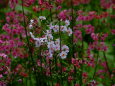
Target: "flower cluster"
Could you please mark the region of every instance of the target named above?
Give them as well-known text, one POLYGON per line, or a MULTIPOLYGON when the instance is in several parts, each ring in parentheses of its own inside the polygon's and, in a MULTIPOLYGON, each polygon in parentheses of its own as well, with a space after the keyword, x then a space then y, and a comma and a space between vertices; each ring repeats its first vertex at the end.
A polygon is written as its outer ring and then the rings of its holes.
MULTIPOLYGON (((53 57, 53 53, 57 51, 61 51, 59 55, 62 59, 66 58, 67 56, 68 51, 69 53, 69 47, 66 45, 60 45, 60 39, 55 39, 54 41, 54 38, 52 34, 53 32, 51 31, 54 31, 54 33, 58 33, 60 28, 60 31, 65 32, 67 32, 69 36, 72 34, 72 30, 68 27, 70 24, 69 20, 66 20, 65 22, 65 26, 53 25, 51 24, 47 26, 49 26, 49 30, 46 30, 46 32, 44 32, 44 36, 39 38, 35 38, 35 37, 32 32, 30 32, 30 36, 31 36, 34 41, 35 39, 35 43, 36 47, 39 47, 43 45, 47 45, 48 50, 47 55, 47 57, 51 57, 49 58, 53 57)), ((42 16, 40 16, 39 19, 41 20, 45 20, 46 18, 42 16)), ((31 21, 32 23, 34 22, 32 21, 31 21)))
POLYGON ((71 36, 72 32, 72 30, 69 26, 70 24, 69 20, 65 20, 65 25, 61 26, 57 25, 52 25, 52 22, 49 26, 50 30, 53 30, 55 34, 56 33, 60 31, 59 30, 64 33, 65 32, 69 35, 67 36, 71 36))
POLYGON ((6 54, 2 53, 0 53, 0 79, 3 78, 1 79, 5 78, 2 76, 8 76, 8 75, 10 71, 11 60, 6 54))

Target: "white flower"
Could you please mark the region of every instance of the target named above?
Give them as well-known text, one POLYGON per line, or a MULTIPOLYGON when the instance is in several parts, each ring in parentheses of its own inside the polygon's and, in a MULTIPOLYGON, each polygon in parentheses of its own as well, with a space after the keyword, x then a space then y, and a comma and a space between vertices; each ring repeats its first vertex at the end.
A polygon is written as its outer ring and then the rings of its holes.
POLYGON ((67 45, 63 45, 62 47, 62 51, 65 51, 67 54, 69 51, 69 47, 67 45))
POLYGON ((42 45, 47 42, 47 38, 45 37, 43 38, 34 38, 36 47, 40 47, 42 45))
POLYGON ((44 38, 40 38, 40 42, 44 43, 47 42, 47 38, 45 36, 44 38))
POLYGON ((45 37, 48 39, 46 40, 50 40, 54 38, 53 37, 51 33, 51 30, 46 30, 45 37))
POLYGON ((55 43, 56 45, 60 45, 60 39, 56 39, 55 43))
POLYGON ((50 52, 48 57, 51 58, 53 57, 53 54, 51 53, 50 52))
POLYGON ((31 24, 35 22, 34 21, 32 18, 30 21, 31 24))
POLYGON ((60 45, 55 45, 55 51, 59 51, 60 49, 60 45))
POLYGON ((48 25, 50 29, 53 29, 54 27, 51 22, 50 25, 48 25))
POLYGON ((65 26, 60 26, 61 31, 65 32, 66 30, 67 32, 67 27, 65 26))
POLYGON ((71 28, 68 28, 67 31, 68 35, 71 36, 72 32, 71 28))
POLYGON ((36 40, 35 43, 36 47, 40 47, 41 45, 40 39, 36 40))
POLYGON ((55 46, 54 41, 49 42, 47 43, 47 47, 48 47, 50 51, 51 49, 51 53, 55 48, 55 46))
POLYGON ((33 27, 33 25, 31 25, 35 22, 34 21, 33 19, 30 20, 29 29, 32 29, 33 27))
POLYGON ((54 32, 58 32, 59 30, 59 25, 57 25, 53 26, 53 28, 54 32))
POLYGON ((55 26, 52 26, 48 27, 52 30, 54 27, 55 26))
POLYGON ((42 20, 46 20, 46 17, 44 16, 39 16, 39 18, 42 22, 42 20))
POLYGON ((67 26, 71 25, 70 24, 70 21, 69 20, 65 20, 66 27, 67 26))
POLYGON ((33 25, 31 23, 29 26, 29 29, 32 29, 33 27, 33 25))
POLYGON ((61 59, 65 59, 67 57, 67 53, 63 51, 60 53, 60 55, 61 59))
POLYGON ((55 51, 61 50, 60 49, 60 39, 56 39, 55 44, 55 51))
POLYGON ((34 34, 33 36, 32 32, 30 32, 30 36, 34 39, 35 39, 34 34))
POLYGON ((51 34, 51 30, 46 30, 46 34, 51 34))
POLYGON ((54 39, 53 38, 52 34, 48 34, 47 36, 48 40, 54 39))

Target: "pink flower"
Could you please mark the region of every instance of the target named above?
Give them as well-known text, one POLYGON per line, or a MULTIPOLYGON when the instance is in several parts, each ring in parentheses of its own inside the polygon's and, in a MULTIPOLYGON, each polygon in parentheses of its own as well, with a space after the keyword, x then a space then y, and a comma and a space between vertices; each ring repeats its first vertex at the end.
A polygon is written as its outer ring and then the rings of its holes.
POLYGON ((62 7, 63 6, 59 6, 58 5, 57 10, 60 10, 62 7))
POLYGON ((94 28, 89 28, 85 30, 87 35, 88 34, 94 33, 94 28))
POLYGON ((39 3, 41 5, 42 5, 44 1, 43 0, 39 0, 38 4, 39 3))
POLYGON ((80 30, 76 30, 74 33, 75 37, 78 39, 82 40, 82 32, 80 30))
POLYGON ((92 33, 91 36, 92 39, 96 41, 98 40, 99 36, 98 34, 92 33))
POLYGON ((80 21, 84 20, 84 16, 80 15, 79 15, 76 20, 79 21, 80 21))
POLYGON ((73 79, 73 77, 72 76, 68 76, 68 80, 70 83, 73 79))
POLYGON ((2 76, 4 75, 0 74, 0 78, 4 77, 2 76))
POLYGON ((106 33, 104 34, 102 34, 101 39, 102 40, 104 41, 108 36, 108 34, 106 33))
POLYGON ((65 20, 66 20, 67 14, 67 10, 64 10, 60 12, 58 16, 60 19, 65 20))
POLYGON ((61 4, 62 2, 62 0, 56 0, 57 3, 61 4))
POLYGON ((81 75, 85 78, 88 76, 86 72, 85 72, 81 75))
POLYGON ((111 31, 112 35, 115 35, 115 29, 112 29, 111 31))
POLYGON ((10 6, 13 10, 18 3, 18 0, 10 0, 10 6))

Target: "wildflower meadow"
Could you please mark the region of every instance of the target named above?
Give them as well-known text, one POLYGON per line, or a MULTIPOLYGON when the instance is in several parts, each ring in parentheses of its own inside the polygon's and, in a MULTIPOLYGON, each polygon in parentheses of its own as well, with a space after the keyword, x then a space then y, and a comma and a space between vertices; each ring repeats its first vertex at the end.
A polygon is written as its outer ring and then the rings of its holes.
POLYGON ((115 86, 115 0, 0 0, 0 86, 115 86))

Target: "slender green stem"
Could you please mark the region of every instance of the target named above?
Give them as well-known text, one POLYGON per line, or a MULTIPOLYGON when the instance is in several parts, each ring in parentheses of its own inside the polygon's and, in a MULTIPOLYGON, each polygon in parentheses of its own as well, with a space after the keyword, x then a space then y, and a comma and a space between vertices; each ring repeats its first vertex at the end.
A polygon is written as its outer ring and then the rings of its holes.
POLYGON ((103 52, 104 57, 106 64, 109 75, 111 81, 111 85, 115 84, 114 83, 114 82, 111 77, 111 71, 109 67, 109 65, 107 59, 105 52, 103 52))
MULTIPOLYGON (((37 74, 36 70, 37 72, 36 68, 36 64, 34 62, 33 56, 31 50, 30 42, 29 41, 27 28, 25 16, 24 5, 24 4, 23 0, 22 1, 22 10, 24 18, 23 16, 23 22, 25 30, 26 37, 27 43, 28 49, 29 47, 28 53, 30 57, 31 61, 30 60, 29 61, 29 65, 30 63, 31 62, 32 62, 32 66, 34 66, 34 70, 36 79, 37 86, 38 85, 37 80, 37 74)), ((31 79, 31 76, 30 77, 31 79)))
POLYGON ((97 70, 98 64, 99 53, 98 51, 97 56, 95 66, 93 77, 93 81, 95 79, 95 75, 97 70))
MULTIPOLYGON (((51 81, 51 85, 53 86, 53 79, 52 74, 52 70, 51 65, 52 67, 52 61, 50 60, 49 59, 50 63, 49 61, 50 71, 51 81)), ((52 9, 50 7, 50 22, 52 22, 52 9)), ((51 1, 53 0, 49 0, 50 5, 51 5, 51 1)))
POLYGON ((52 67, 52 62, 53 61, 49 60, 50 71, 51 81, 51 85, 53 86, 53 79, 52 74, 52 70, 51 65, 52 67))
POLYGON ((82 42, 80 54, 80 59, 81 57, 82 62, 80 66, 81 66, 80 79, 80 86, 82 86, 83 82, 83 76, 82 78, 83 70, 83 60, 84 48, 84 42, 82 37, 82 42))
MULTIPOLYGON (((74 30, 73 28, 74 26, 74 14, 73 10, 74 12, 73 4, 73 0, 71 0, 71 14, 72 18, 71 22, 72 34, 72 58, 75 58, 74 53, 75 52, 74 47, 74 32, 73 34, 74 30)), ((74 66, 74 86, 76 83, 76 72, 77 74, 76 70, 76 66, 74 66)))
MULTIPOLYGON (((59 33, 60 45, 60 54, 62 50, 62 46, 61 42, 62 40, 61 36, 60 23, 61 23, 59 19, 59 33)), ((60 59, 61 67, 61 85, 63 86, 63 82, 62 71, 62 59, 60 59)))
POLYGON ((109 75, 110 76, 111 76, 111 72, 108 64, 107 58, 105 52, 103 52, 104 57, 106 64, 109 75))
MULTIPOLYGON (((54 59, 55 57, 54 61, 55 61, 56 72, 58 76, 59 72, 58 74, 58 71, 57 73, 58 69, 57 65, 58 59, 55 55, 54 59)), ((58 16, 57 3, 55 9, 56 7, 56 15, 55 15, 57 20, 58 16)), ((59 78, 56 75, 56 79, 57 83, 59 82, 59 78)))

